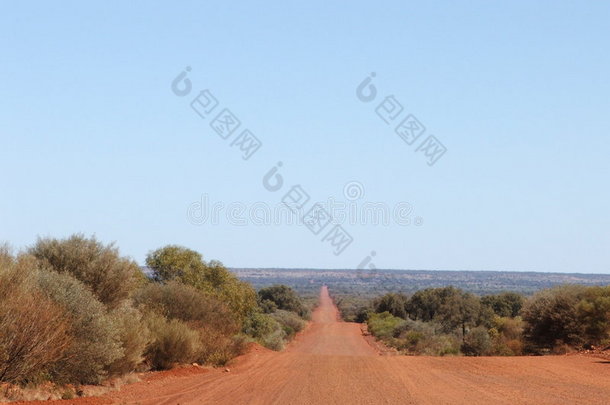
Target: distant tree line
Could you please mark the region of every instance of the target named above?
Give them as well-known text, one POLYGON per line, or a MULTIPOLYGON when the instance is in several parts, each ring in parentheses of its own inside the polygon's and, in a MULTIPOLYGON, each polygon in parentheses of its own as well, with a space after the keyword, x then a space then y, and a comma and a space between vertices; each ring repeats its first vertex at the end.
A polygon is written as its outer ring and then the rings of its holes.
POLYGON ((388 344, 406 353, 437 355, 455 354, 476 355, 511 355, 557 353, 578 349, 610 345, 610 287, 589 287, 574 285, 566 285, 540 291, 528 298, 513 292, 479 296, 451 287, 422 289, 411 295, 399 293, 389 293, 371 300, 343 295, 336 300, 345 320, 366 322, 371 333, 388 344))
POLYGON ((257 292, 247 283, 241 281, 218 261, 205 262, 199 252, 172 244, 150 252, 145 261, 152 272, 152 277, 146 276, 134 261, 121 255, 115 246, 103 244, 94 237, 88 238, 78 234, 65 239, 42 238, 22 252, 14 255, 8 246, 0 244, 0 384, 32 385, 48 381, 58 384, 97 384, 108 378, 136 371, 167 369, 177 364, 197 362, 201 364, 221 365, 242 352, 248 343, 255 341, 275 350, 281 349, 287 340, 305 326, 310 310, 289 287, 278 285, 257 292))

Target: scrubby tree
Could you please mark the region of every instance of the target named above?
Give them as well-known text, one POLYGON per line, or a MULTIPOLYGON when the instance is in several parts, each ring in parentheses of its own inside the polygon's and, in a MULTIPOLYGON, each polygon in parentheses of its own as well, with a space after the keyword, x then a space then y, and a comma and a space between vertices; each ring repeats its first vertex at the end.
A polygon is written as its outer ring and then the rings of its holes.
POLYGON ((263 288, 258 291, 258 295, 260 302, 269 307, 275 306, 277 309, 295 312, 301 316, 305 316, 307 314, 307 310, 299 297, 293 289, 288 286, 279 284, 264 288, 263 288))
POLYGON ((463 292, 460 290, 456 290, 455 293, 448 295, 442 303, 435 318, 444 326, 447 332, 460 328, 463 337, 466 335, 467 328, 476 326, 482 323, 482 316, 480 302, 478 298, 472 294, 463 292))
POLYGON ((427 288, 416 292, 412 295, 407 304, 407 311, 411 319, 416 320, 420 320, 425 322, 433 320, 440 308, 447 289, 441 289, 427 288))
POLYGON ((446 332, 450 332, 458 328, 461 330, 463 336, 465 336, 467 328, 484 323, 489 323, 491 314, 482 311, 479 299, 475 296, 453 287, 445 287, 443 288, 431 288, 418 291, 411 297, 406 306, 410 318, 414 320, 420 320, 425 322, 436 321, 442 324, 446 332))
POLYGON ((407 307, 409 299, 406 295, 399 293, 388 293, 374 300, 373 305, 376 313, 388 312, 392 314, 393 316, 405 319, 408 317, 407 307))
POLYGON ((146 260, 146 265, 152 269, 155 279, 164 282, 176 280, 194 287, 225 302, 240 321, 257 308, 256 293, 250 285, 240 280, 218 261, 205 262, 199 253, 190 249, 174 245, 169 245, 149 253, 146 260))
MULTIPOLYGON (((141 289, 134 297, 136 303, 143 311, 158 314, 169 320, 179 320, 198 333, 199 344, 196 359, 200 363, 223 364, 238 353, 241 349, 236 334, 240 332, 241 325, 238 319, 228 306, 215 297, 196 288, 176 280, 171 280, 166 283, 152 283, 141 289)), ((166 340, 176 335, 164 336, 166 340)))
POLYGON ((307 324, 305 320, 304 320, 295 313, 291 311, 282 310, 278 310, 273 313, 269 315, 280 323, 285 332, 288 337, 292 336, 303 329, 307 324))
POLYGON ((577 286, 563 286, 537 292, 526 304, 523 309, 523 318, 526 322, 524 333, 525 338, 536 348, 553 348, 556 344, 575 345, 582 345, 585 326, 578 312, 578 305, 585 292, 585 287, 577 286))
POLYGON ((480 356, 489 354, 492 347, 492 342, 489 333, 485 327, 480 326, 470 330, 465 336, 463 342, 461 346, 461 350, 464 354, 472 356, 480 356))
POLYGON ((136 262, 128 258, 120 256, 119 250, 112 244, 105 245, 94 237, 87 238, 80 234, 75 234, 66 239, 41 238, 27 251, 38 259, 42 267, 61 273, 68 273, 89 287, 101 302, 111 308, 115 308, 133 292, 144 281, 144 276, 136 262))
POLYGON ((603 342, 608 343, 610 339, 610 285, 603 287, 589 287, 583 294, 580 301, 577 306, 578 315, 584 325, 585 340, 588 345, 595 345, 603 342))
POLYGON ((239 331, 239 327, 230 310, 227 306, 216 298, 202 292, 194 287, 172 280, 165 284, 151 283, 140 290, 134 297, 135 303, 147 311, 153 311, 169 319, 178 319, 196 327, 207 327, 216 329, 228 335, 233 335, 239 331))
POLYGON ((522 295, 514 292, 504 292, 504 293, 492 295, 488 295, 481 297, 481 304, 492 309, 497 316, 504 317, 514 317, 518 316, 524 303, 524 299, 522 295))
POLYGON ((191 273, 200 273, 206 271, 206 265, 201 254, 193 250, 181 246, 173 245, 169 245, 151 252, 147 255, 146 262, 147 266, 152 270, 154 279, 158 281, 181 280, 185 279, 191 273))
POLYGON ((252 337, 262 345, 273 350, 281 350, 284 346, 286 333, 281 324, 269 314, 256 312, 251 314, 244 320, 243 332, 252 337))

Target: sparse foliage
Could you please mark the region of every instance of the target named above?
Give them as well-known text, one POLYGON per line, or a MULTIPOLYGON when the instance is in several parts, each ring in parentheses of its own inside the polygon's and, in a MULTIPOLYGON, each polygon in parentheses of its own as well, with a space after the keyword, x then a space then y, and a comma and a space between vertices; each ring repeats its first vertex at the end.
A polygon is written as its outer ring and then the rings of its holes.
POLYGON ((492 347, 492 342, 489 333, 485 327, 480 326, 470 330, 465 336, 463 342, 461 346, 461 350, 464 354, 472 356, 480 356, 489 354, 492 347))
POLYGON ((160 281, 176 280, 194 287, 226 303, 240 321, 257 308, 256 293, 249 284, 241 281, 229 271, 219 261, 204 262, 202 256, 197 252, 180 246, 170 245, 149 253, 146 260, 147 265, 153 270, 155 278, 160 281))
POLYGON ((269 302, 274 304, 267 303, 266 305, 274 305, 277 309, 289 311, 293 312, 303 317, 308 315, 307 310, 299 297, 293 289, 285 285, 275 285, 261 289, 258 292, 259 300, 263 303, 269 302))
POLYGON ((63 358, 72 341, 69 331, 71 325, 61 308, 39 291, 32 277, 37 270, 31 267, 31 263, 24 263, 20 260, 14 260, 6 250, 0 253, 0 382, 23 383, 34 381, 50 368, 54 363, 63 358))
POLYGON ((115 308, 133 292, 143 281, 144 277, 139 267, 133 260, 120 256, 118 249, 113 244, 105 245, 94 237, 87 238, 80 234, 75 234, 66 239, 44 238, 39 238, 33 247, 29 248, 29 253, 38 259, 42 267, 61 273, 67 273, 79 280, 89 287, 100 301, 111 308, 115 308))
POLYGON ((152 340, 146 352, 146 358, 152 368, 157 370, 168 369, 179 363, 189 363, 195 361, 200 350, 200 343, 199 334, 177 319, 168 320, 161 315, 150 313, 146 318, 146 324, 151 333, 152 340))
POLYGON ((42 292, 51 300, 65 311, 71 322, 70 334, 73 341, 63 358, 54 363, 50 372, 56 381, 89 384, 99 383, 107 374, 107 367, 115 361, 123 356, 124 352, 121 346, 120 332, 102 303, 87 289, 85 285, 66 273, 61 274, 51 271, 43 270, 38 273, 38 283, 42 292))

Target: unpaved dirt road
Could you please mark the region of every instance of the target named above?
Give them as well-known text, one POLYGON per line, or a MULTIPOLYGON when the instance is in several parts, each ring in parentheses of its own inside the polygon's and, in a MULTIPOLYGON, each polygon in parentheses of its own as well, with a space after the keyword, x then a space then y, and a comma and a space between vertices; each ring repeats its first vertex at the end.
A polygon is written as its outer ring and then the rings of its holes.
POLYGON ((96 403, 163 404, 280 404, 284 405, 305 404, 500 404, 610 404, 610 362, 597 358, 581 356, 515 357, 490 357, 486 358, 382 356, 364 340, 358 324, 339 321, 337 310, 324 286, 321 291, 320 305, 313 314, 313 320, 309 327, 294 340, 284 352, 278 353, 259 348, 242 357, 226 373, 223 369, 182 376, 154 378, 124 387, 119 391, 92 401, 96 403))

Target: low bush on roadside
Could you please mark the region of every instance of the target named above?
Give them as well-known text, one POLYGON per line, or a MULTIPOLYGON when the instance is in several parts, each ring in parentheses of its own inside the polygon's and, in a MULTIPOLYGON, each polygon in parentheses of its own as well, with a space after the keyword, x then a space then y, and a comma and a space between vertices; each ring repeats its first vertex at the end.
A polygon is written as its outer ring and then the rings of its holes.
POLYGON ((297 333, 305 328, 307 322, 293 312, 282 310, 277 310, 269 315, 278 322, 282 327, 288 338, 292 337, 297 333))
POLYGON ((118 331, 119 340, 123 352, 122 356, 114 361, 108 366, 108 370, 111 375, 121 375, 136 371, 145 360, 144 354, 148 346, 152 341, 151 333, 146 324, 140 311, 132 306, 130 302, 124 302, 122 305, 112 311, 110 315, 118 331))
POLYGON ((283 349, 285 343, 285 339, 287 335, 280 323, 269 314, 259 313, 253 313, 244 321, 243 332, 255 340, 262 345, 273 350, 279 350, 283 349))
MULTIPOLYGON (((392 293, 374 299, 362 319, 368 320, 369 328, 374 335, 393 346, 411 353, 438 354, 460 352, 467 355, 520 355, 530 353, 564 353, 574 350, 608 346, 610 342, 610 287, 589 287, 574 285, 565 285, 540 291, 528 298, 515 293, 507 292, 479 297, 452 287, 429 288, 415 292, 412 296, 392 293), (413 320, 427 326, 413 324, 413 320)), ((357 320, 355 300, 348 297, 340 297, 339 302, 344 312, 352 316, 347 320, 357 320)))
POLYGON ((457 336, 443 333, 441 325, 433 322, 414 321, 410 319, 403 319, 392 315, 388 312, 384 312, 380 314, 371 314, 368 321, 368 328, 371 333, 385 343, 407 354, 440 355, 458 354, 460 343, 457 336))
POLYGON ((385 312, 372 314, 368 320, 368 330, 375 336, 383 340, 388 340, 394 337, 397 331, 399 331, 401 326, 407 322, 405 320, 394 316, 387 311, 385 312))
POLYGON ((217 261, 205 262, 199 253, 186 248, 171 245, 151 252, 146 259, 156 279, 148 280, 133 260, 121 256, 115 247, 81 235, 74 235, 65 239, 43 238, 16 258, 8 246, 0 244, 0 383, 29 385, 45 382, 74 385, 101 383, 104 379, 146 369, 167 369, 177 364, 194 362, 221 366, 242 352, 252 338, 269 347, 280 351, 286 340, 304 327, 305 321, 296 313, 281 308, 289 308, 304 316, 308 316, 308 308, 290 288, 278 285, 271 297, 277 301, 265 315, 258 306, 256 292, 217 261))
POLYGON ((261 289, 258 292, 259 303, 261 302, 276 309, 294 312, 301 317, 308 318, 309 316, 309 311, 303 303, 300 298, 293 289, 285 285, 275 285, 261 289))
POLYGON ((240 280, 218 261, 213 260, 209 262, 204 261, 202 254, 190 249, 175 245, 169 245, 150 252, 147 256, 146 263, 153 272, 154 278, 159 282, 177 281, 193 287, 207 295, 214 297, 226 305, 233 313, 233 317, 241 323, 250 313, 258 309, 256 292, 251 285, 240 280))
POLYGON ((35 271, 30 264, 17 261, 10 254, 6 248, 0 248, 0 382, 23 384, 41 379, 55 363, 64 358, 67 350, 72 344, 72 337, 70 333, 70 323, 62 308, 42 293, 33 278, 35 271))
POLYGON ((108 374, 108 367, 115 361, 121 358, 124 353, 121 343, 120 330, 104 306, 85 285, 68 274, 62 274, 40 269, 38 275, 38 283, 42 292, 64 311, 71 324, 70 332, 72 343, 67 349, 62 359, 54 363, 50 371, 54 381, 65 382, 74 382, 84 384, 97 384, 108 374))
POLYGON ((488 331, 485 327, 480 326, 470 330, 464 337, 461 347, 461 351, 466 355, 475 356, 489 355, 492 348, 492 341, 488 331))
POLYGON ((608 342, 610 338, 610 287, 586 287, 574 285, 567 285, 538 292, 526 303, 522 312, 525 323, 524 332, 527 351, 534 352, 554 351, 559 352, 564 352, 572 348, 597 346, 608 342))
POLYGON ((375 312, 371 300, 355 296, 340 296, 335 299, 335 302, 340 312, 342 319, 349 322, 354 322, 363 323, 367 321, 370 313, 375 312))
POLYGON ((151 341, 145 353, 145 357, 151 368, 157 370, 168 369, 179 363, 190 363, 196 361, 201 347, 200 337, 197 331, 191 329, 183 322, 177 319, 168 320, 160 314, 148 313, 145 319, 147 327, 150 331, 151 335, 151 341))
POLYGON ((197 332, 199 337, 199 347, 196 357, 197 362, 218 365, 225 364, 228 360, 241 352, 242 348, 239 340, 236 336, 240 330, 240 324, 232 311, 215 297, 206 294, 192 286, 184 284, 175 279, 164 284, 158 283, 150 283, 140 290, 134 297, 136 304, 144 311, 151 311, 168 319, 175 319, 185 323, 188 327, 197 332))

